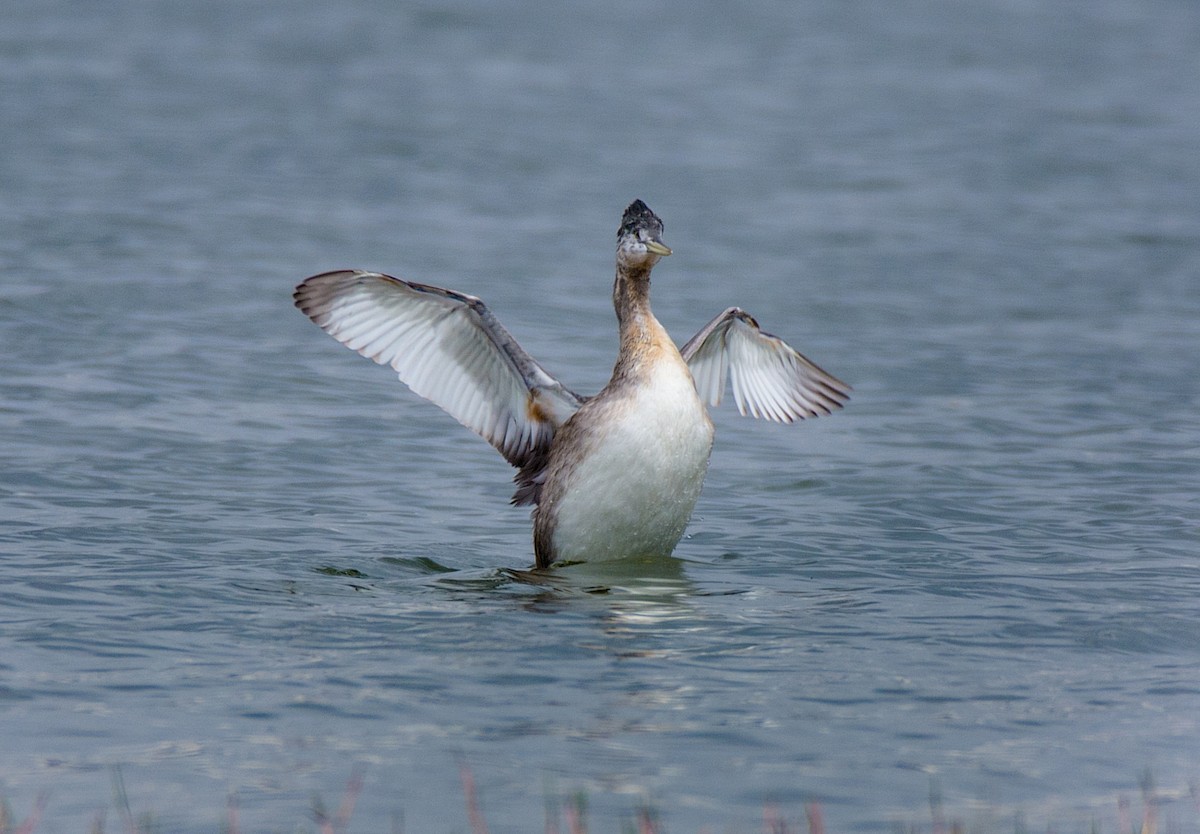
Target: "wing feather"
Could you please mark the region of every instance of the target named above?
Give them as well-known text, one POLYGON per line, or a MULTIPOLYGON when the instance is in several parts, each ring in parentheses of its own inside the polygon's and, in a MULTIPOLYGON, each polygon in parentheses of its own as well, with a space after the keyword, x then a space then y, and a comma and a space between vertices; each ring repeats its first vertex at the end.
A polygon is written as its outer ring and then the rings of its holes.
POLYGON ((296 306, 339 342, 380 364, 391 366, 414 392, 432 401, 497 448, 513 466, 526 467, 543 459, 555 432, 578 408, 583 400, 560 384, 529 356, 479 299, 453 291, 410 282, 379 273, 349 270, 324 273, 308 278, 297 287, 294 296, 296 306))
POLYGON ((713 406, 721 403, 728 379, 739 413, 781 422, 788 422, 832 413, 849 399, 850 386, 825 371, 777 337, 762 331, 755 319, 741 309, 734 307, 726 310, 712 320, 684 345, 680 352, 692 371, 699 394, 704 401, 713 406))

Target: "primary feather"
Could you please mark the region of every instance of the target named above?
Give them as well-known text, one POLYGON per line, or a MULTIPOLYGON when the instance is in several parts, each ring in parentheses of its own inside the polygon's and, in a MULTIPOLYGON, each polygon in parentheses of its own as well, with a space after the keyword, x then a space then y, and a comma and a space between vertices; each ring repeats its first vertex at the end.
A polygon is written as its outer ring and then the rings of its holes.
POLYGON ((436 287, 406 281, 376 272, 348 270, 319 274, 303 281, 294 292, 296 306, 338 341, 378 363, 392 367, 414 392, 428 399, 493 445, 512 465, 525 469, 543 459, 557 429, 578 409, 583 399, 564 387, 527 354, 478 298, 436 287))
POLYGON ((731 380, 735 402, 741 414, 784 422, 830 414, 848 399, 850 388, 775 336, 762 331, 754 318, 739 308, 731 307, 719 314, 684 345, 680 352, 693 374, 699 395, 709 405, 718 406, 723 399, 727 378, 731 380))

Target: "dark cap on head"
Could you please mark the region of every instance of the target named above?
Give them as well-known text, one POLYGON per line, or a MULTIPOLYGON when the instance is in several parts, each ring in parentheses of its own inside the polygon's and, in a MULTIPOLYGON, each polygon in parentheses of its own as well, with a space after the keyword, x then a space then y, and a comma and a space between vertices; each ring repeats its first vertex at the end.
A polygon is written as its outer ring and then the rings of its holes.
POLYGON ((622 222, 617 234, 618 238, 633 231, 640 226, 651 229, 656 235, 662 233, 663 225, 661 220, 641 199, 635 199, 626 209, 622 218, 622 222))

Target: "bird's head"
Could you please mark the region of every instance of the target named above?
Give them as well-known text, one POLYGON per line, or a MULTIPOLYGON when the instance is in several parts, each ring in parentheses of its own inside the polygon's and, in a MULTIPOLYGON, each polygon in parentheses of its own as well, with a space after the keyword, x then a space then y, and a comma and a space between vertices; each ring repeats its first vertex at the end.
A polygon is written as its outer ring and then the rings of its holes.
POLYGON ((663 222, 639 199, 631 203, 625 211, 618 232, 617 260, 620 266, 635 269, 647 269, 653 266, 661 256, 671 255, 672 250, 662 242, 663 222))

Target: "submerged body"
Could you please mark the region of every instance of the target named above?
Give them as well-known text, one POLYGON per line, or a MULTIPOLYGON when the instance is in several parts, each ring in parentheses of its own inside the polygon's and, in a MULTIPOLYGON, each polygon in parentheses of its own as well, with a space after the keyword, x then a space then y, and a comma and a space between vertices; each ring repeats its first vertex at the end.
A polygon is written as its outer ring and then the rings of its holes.
POLYGON ((534 504, 534 548, 539 569, 561 561, 575 562, 670 554, 683 534, 702 487, 714 436, 705 404, 719 404, 728 378, 740 412, 784 422, 830 413, 847 399, 849 388, 772 335, 761 332, 753 318, 734 307, 723 312, 679 349, 650 309, 650 272, 657 261, 672 251, 661 242, 662 222, 638 199, 626 209, 619 232, 613 297, 620 330, 620 350, 610 383, 595 397, 582 397, 566 389, 525 352, 476 297, 360 270, 326 273, 304 280, 295 291, 296 305, 337 340, 380 363, 391 365, 415 392, 430 399, 495 446, 518 470, 513 504, 534 504))

